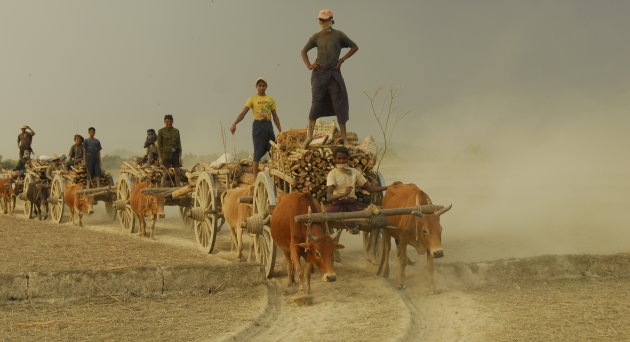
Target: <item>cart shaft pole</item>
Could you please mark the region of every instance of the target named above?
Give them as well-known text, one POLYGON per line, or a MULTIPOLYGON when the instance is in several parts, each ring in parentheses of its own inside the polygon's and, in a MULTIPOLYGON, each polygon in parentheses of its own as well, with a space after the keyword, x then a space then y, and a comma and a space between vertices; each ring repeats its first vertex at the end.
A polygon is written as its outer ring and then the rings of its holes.
POLYGON ((438 205, 422 205, 420 208, 416 207, 397 208, 389 209, 374 209, 376 210, 367 209, 353 212, 331 213, 316 213, 300 215, 295 216, 294 220, 297 222, 322 222, 338 220, 351 219, 371 218, 373 216, 381 214, 385 216, 404 215, 410 215, 414 212, 420 211, 424 214, 431 214, 440 209, 444 208, 444 206, 438 205))

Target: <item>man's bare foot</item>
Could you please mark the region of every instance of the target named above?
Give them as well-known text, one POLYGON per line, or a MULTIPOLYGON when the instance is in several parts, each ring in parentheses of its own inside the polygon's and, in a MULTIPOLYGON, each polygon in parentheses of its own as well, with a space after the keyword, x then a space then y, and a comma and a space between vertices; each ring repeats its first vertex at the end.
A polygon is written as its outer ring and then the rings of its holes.
POLYGON ((302 146, 303 150, 304 149, 308 148, 309 144, 312 142, 313 138, 309 136, 307 136, 302 146))

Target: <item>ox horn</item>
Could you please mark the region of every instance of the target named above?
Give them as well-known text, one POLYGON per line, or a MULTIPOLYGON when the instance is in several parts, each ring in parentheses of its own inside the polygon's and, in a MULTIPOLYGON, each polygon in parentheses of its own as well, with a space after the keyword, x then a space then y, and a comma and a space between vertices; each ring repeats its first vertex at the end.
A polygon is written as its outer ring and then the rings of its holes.
POLYGON ((318 242, 320 240, 317 237, 309 233, 307 233, 307 235, 308 239, 314 242, 318 242))
POLYGON ((436 211, 435 214, 437 216, 439 216, 443 214, 452 208, 452 204, 449 204, 449 205, 443 208, 436 211))
POLYGON ((338 229, 332 237, 331 235, 332 240, 333 240, 337 241, 339 238, 342 232, 342 231, 340 228, 339 231, 338 229))

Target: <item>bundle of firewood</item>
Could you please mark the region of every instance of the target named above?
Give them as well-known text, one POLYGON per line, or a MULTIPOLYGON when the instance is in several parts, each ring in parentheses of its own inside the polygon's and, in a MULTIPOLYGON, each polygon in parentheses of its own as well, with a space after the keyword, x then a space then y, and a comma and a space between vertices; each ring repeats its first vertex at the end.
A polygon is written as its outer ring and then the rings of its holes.
POLYGON ((144 165, 134 164, 130 162, 124 162, 122 165, 121 172, 130 174, 139 181, 149 178, 152 184, 159 184, 161 181, 163 176, 166 172, 165 168, 160 166, 154 165, 144 165))
POLYGON ((33 159, 29 161, 31 162, 26 164, 26 172, 30 174, 37 180, 41 179, 45 179, 46 172, 50 164, 52 164, 53 161, 33 159))
POLYGON ((253 184, 255 180, 252 170, 253 164, 251 160, 240 160, 242 161, 219 164, 219 167, 212 166, 211 163, 205 162, 201 162, 196 164, 187 175, 190 184, 196 184, 197 178, 201 172, 209 172, 214 176, 215 183, 218 187, 226 189, 253 184))
MULTIPOLYGON (((335 167, 333 151, 336 146, 332 145, 326 146, 309 146, 306 150, 294 145, 276 144, 272 144, 271 155, 272 155, 270 167, 293 179, 295 191, 309 191, 316 199, 323 200, 326 194, 326 181, 328 173, 335 167)), ((365 175, 372 169, 376 161, 373 154, 367 153, 353 146, 349 147, 350 155, 348 162, 349 166, 353 167, 361 171, 365 175)))
MULTIPOLYGON (((77 165, 73 166, 70 166, 68 170, 60 172, 65 181, 74 184, 82 184, 87 185, 89 177, 88 176, 87 170, 85 165, 77 165)), ((102 175, 100 179, 100 186, 110 186, 115 184, 110 184, 112 177, 107 171, 101 170, 102 175)))
MULTIPOLYGON (((295 147, 302 146, 306 138, 307 133, 306 129, 289 129, 278 134, 276 138, 277 143, 289 147, 295 147)), ((333 134, 333 138, 331 141, 327 141, 325 145, 339 145, 343 144, 342 136, 339 130, 335 130, 333 134)), ((353 142, 358 141, 358 135, 353 132, 347 132, 347 138, 349 142, 353 142)))

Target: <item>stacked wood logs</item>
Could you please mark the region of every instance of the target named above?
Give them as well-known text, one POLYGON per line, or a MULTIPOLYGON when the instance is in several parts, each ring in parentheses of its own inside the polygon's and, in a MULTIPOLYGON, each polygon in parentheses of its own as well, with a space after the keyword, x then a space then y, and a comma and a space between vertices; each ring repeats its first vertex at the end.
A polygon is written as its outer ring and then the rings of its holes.
POLYGON ((191 184, 195 184, 198 177, 201 172, 208 172, 212 174, 216 184, 221 189, 226 189, 254 184, 255 178, 252 172, 253 163, 249 160, 242 160, 239 162, 224 163, 216 167, 206 162, 201 162, 196 164, 187 175, 191 184))
MULTIPOLYGON (((327 175, 335 166, 335 164, 333 152, 336 146, 332 145, 322 146, 310 146, 305 150, 294 144, 290 145, 284 144, 272 144, 271 154, 272 155, 270 167, 293 179, 294 182, 293 187, 294 191, 309 191, 313 196, 319 200, 325 199, 327 189, 326 184, 327 175)), ((376 161, 373 155, 365 152, 351 145, 350 150, 349 166, 356 168, 366 175, 371 171, 376 161)), ((363 194, 359 195, 359 191, 357 191, 357 197, 361 197, 363 194)))
POLYGON ((131 162, 124 162, 122 165, 121 172, 131 174, 137 181, 141 181, 148 178, 152 184, 160 184, 162 178, 166 171, 163 167, 155 165, 144 165, 135 164, 131 162))
MULTIPOLYGON (((293 147, 297 148, 303 144, 307 134, 306 129, 292 129, 281 132, 276 138, 277 143, 289 147, 293 147)), ((343 144, 343 142, 340 131, 336 130, 333 135, 333 140, 326 143, 328 145, 339 145, 343 144)), ((358 141, 358 135, 353 132, 347 132, 347 138, 349 142, 353 142, 358 141)))
POLYGON ((50 164, 52 164, 53 161, 33 159, 29 161, 31 162, 26 164, 26 169, 27 173, 31 174, 36 180, 45 179, 46 172, 50 164))
MULTIPOLYGON (((79 184, 88 185, 88 177, 87 170, 85 165, 77 165, 75 166, 70 166, 66 171, 60 172, 66 182, 73 184, 79 184)), ((110 184, 112 179, 111 175, 107 171, 102 170, 102 175, 100 179, 100 185, 104 187, 105 186, 112 186, 115 184, 110 184)))

